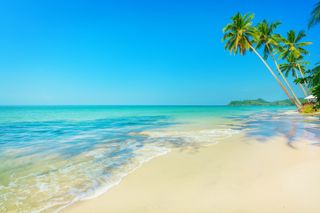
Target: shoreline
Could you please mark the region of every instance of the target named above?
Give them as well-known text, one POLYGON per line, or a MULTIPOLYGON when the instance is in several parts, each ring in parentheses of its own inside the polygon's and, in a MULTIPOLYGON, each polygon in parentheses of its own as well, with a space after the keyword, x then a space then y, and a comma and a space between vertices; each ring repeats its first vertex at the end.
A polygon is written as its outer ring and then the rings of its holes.
POLYGON ((108 185, 105 187, 103 187, 95 192, 95 194, 82 198, 84 199, 75 200, 69 203, 68 205, 64 206, 61 207, 54 211, 55 213, 64 212, 64 210, 70 208, 74 205, 78 205, 76 204, 99 198, 101 196, 102 196, 107 193, 113 188, 118 186, 123 180, 125 178, 146 164, 155 159, 162 156, 166 155, 172 151, 168 149, 168 150, 163 153, 159 153, 156 155, 146 159, 142 160, 139 165, 128 172, 123 174, 121 178, 110 185, 108 185))
POLYGON ((320 211, 320 207, 317 206, 316 197, 320 196, 320 183, 315 182, 320 175, 320 152, 319 148, 298 142, 299 146, 298 150, 288 147, 285 142, 285 138, 276 137, 266 143, 259 143, 253 139, 249 139, 242 136, 233 136, 216 144, 200 148, 174 149, 167 154, 152 159, 129 174, 117 185, 101 195, 93 199, 80 201, 60 210, 67 213, 92 211, 97 212, 196 212, 269 212, 273 211, 282 212, 299 212, 303 211, 314 212, 320 211), (303 178, 296 178, 294 184, 284 179, 297 176, 301 170, 305 169, 303 178), (260 193, 267 199, 262 199, 267 205, 250 203, 253 201, 260 202, 256 195, 260 193), (297 200, 300 196, 304 198, 302 203, 297 200), (278 193, 276 189, 280 187, 284 189, 278 193), (283 187, 288 182, 290 187, 283 187), (300 181, 305 178, 310 181, 300 181))
MULTIPOLYGON (((132 170, 128 172, 123 174, 123 175, 118 181, 100 189, 93 195, 88 196, 78 200, 75 200, 66 205, 61 207, 54 211, 55 213, 64 212, 66 208, 67 209, 72 208, 72 206, 77 205, 80 203, 85 202, 96 199, 103 195, 107 193, 115 187, 117 187, 123 180, 125 178, 135 172, 146 164, 150 163, 150 161, 152 161, 158 158, 163 157, 171 153, 171 152, 175 152, 179 149, 190 149, 190 147, 184 147, 176 148, 170 147, 172 148, 166 147, 163 152, 142 160, 137 167, 133 168, 132 170)), ((200 143, 196 145, 199 147, 203 147, 201 148, 207 147, 214 146, 219 143, 223 142, 223 140, 226 140, 230 138, 239 133, 229 133, 232 135, 227 136, 223 136, 226 138, 221 138, 217 141, 212 142, 208 143, 200 143)), ((144 134, 148 135, 151 133, 147 133, 143 132, 139 134, 144 134)), ((191 127, 191 129, 189 131, 193 129, 191 127)))

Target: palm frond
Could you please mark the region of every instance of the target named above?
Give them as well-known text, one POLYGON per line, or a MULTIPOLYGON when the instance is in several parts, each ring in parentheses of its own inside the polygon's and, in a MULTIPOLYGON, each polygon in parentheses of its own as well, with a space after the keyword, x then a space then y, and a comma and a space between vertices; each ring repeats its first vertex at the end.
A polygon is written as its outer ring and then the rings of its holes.
POLYGON ((312 12, 311 11, 311 16, 309 20, 308 27, 309 29, 320 22, 320 0, 315 6, 312 12))
POLYGON ((255 16, 253 14, 249 13, 243 15, 240 13, 238 13, 231 17, 231 23, 227 24, 223 30, 224 36, 223 34, 222 42, 226 42, 225 47, 225 49, 229 50, 230 52, 235 54, 239 53, 243 56, 249 48, 250 50, 250 44, 251 46, 250 40, 252 40, 254 36, 255 32, 255 30, 252 26, 252 20, 255 16))

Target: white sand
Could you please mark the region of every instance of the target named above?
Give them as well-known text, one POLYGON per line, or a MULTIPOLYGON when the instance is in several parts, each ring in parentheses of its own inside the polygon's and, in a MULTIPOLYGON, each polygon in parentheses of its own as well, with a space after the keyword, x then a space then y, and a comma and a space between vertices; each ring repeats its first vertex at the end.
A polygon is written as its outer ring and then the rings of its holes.
POLYGON ((67 213, 142 213, 146 212, 155 213, 200 213, 205 212, 216 213, 232 212, 247 213, 276 212, 305 213, 320 213, 320 147, 300 144, 296 150, 287 146, 284 138, 274 138, 268 143, 260 143, 240 137, 234 137, 215 145, 198 149, 174 150, 168 154, 155 159, 147 163, 137 170, 126 177, 120 184, 98 198, 77 203, 63 211, 67 213))

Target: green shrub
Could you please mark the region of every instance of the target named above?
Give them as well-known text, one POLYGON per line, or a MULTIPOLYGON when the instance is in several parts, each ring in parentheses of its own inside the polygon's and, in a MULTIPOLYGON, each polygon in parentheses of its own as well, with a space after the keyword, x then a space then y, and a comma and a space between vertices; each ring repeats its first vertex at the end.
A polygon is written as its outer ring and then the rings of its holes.
POLYGON ((305 114, 310 113, 314 113, 318 112, 318 110, 315 104, 311 103, 308 103, 304 104, 300 110, 301 113, 307 113, 305 114))

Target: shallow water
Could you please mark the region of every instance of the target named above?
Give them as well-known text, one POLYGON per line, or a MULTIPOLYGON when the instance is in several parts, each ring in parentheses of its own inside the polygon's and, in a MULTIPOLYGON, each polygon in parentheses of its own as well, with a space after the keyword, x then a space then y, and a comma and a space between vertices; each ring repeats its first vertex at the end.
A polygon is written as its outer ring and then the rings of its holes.
POLYGON ((222 139, 244 132, 248 137, 255 137, 262 141, 267 141, 268 137, 283 135, 288 138, 288 144, 292 145, 300 136, 309 139, 314 146, 320 142, 319 117, 301 116, 294 112, 293 108, 265 107, 185 106, 68 106, 24 107, 0 107, 0 212, 55 212, 79 200, 91 198, 99 195, 120 182, 122 178, 145 162, 157 156, 167 153, 172 148, 212 144, 217 143, 222 139))

